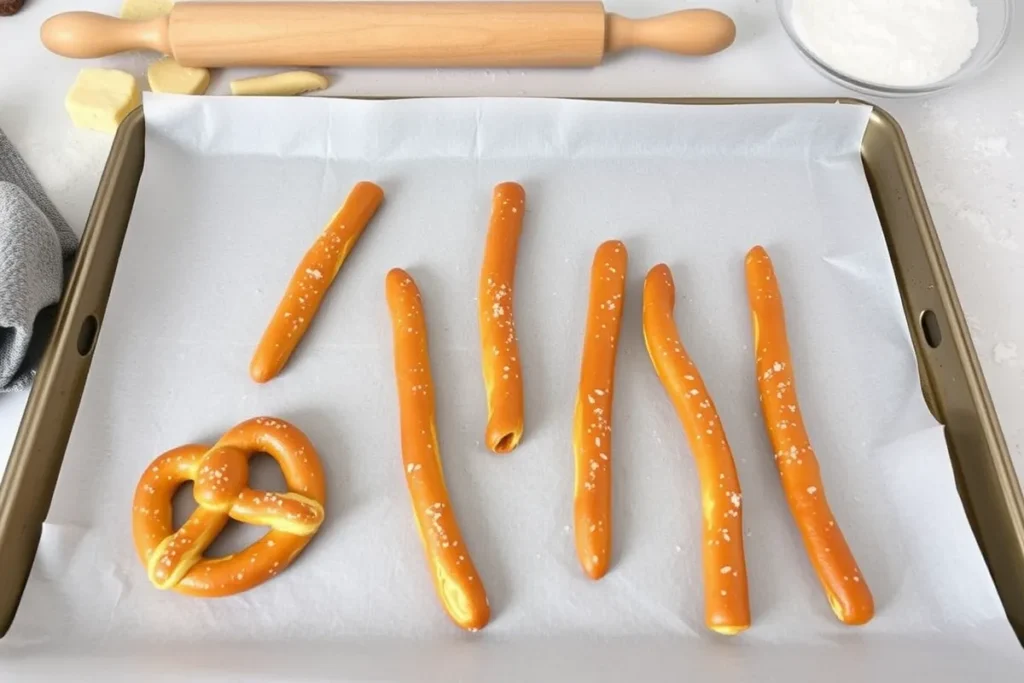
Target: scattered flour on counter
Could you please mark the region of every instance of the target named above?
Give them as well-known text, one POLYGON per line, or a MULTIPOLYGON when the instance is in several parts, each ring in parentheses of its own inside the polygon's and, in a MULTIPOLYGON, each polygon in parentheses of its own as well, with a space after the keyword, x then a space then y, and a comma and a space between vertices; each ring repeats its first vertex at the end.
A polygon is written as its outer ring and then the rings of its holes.
POLYGON ((1018 356, 1017 345, 1013 343, 998 342, 993 349, 993 358, 998 365, 1008 365, 1015 368, 1018 364, 1018 356))
POLYGON ((957 133, 960 129, 961 125, 959 120, 949 112, 945 106, 926 100, 922 105, 923 114, 919 121, 919 129, 930 133, 934 132, 946 135, 952 135, 957 133))
POLYGON ((976 317, 965 313, 966 322, 973 342, 976 347, 980 348, 984 333, 980 320, 976 317))
MULTIPOLYGON (((949 224, 952 229, 966 227, 980 235, 985 242, 999 247, 1008 251, 1016 251, 1020 248, 1009 222, 1003 221, 996 224, 982 211, 970 205, 956 194, 953 190, 943 183, 937 183, 934 192, 931 196, 934 202, 934 208, 943 210, 950 217, 949 224)), ((942 222, 942 211, 936 214, 942 222)))
POLYGON ((881 85, 906 87, 932 84, 954 75, 970 57, 978 42, 979 33, 977 9, 969 0, 792 0, 792 16, 794 28, 805 45, 823 61, 848 76, 881 85))
POLYGON ((1000 247, 1009 251, 1018 251, 1019 245, 1009 227, 1005 225, 998 227, 994 226, 988 216, 979 210, 972 207, 965 206, 956 210, 954 215, 957 220, 964 223, 974 231, 982 235, 986 242, 1000 247))
POLYGON ((1008 158, 1012 156, 1009 151, 1008 140, 1004 137, 991 137, 989 138, 979 138, 975 140, 974 147, 974 151, 979 153, 986 157, 1006 157, 1008 158))

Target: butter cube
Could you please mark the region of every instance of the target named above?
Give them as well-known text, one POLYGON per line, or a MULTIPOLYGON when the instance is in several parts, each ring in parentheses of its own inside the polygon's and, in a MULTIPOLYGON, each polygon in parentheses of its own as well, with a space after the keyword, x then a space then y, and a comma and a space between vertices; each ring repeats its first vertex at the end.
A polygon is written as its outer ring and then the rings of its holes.
POLYGON ((150 87, 153 92, 195 95, 201 95, 205 93, 210 83, 210 71, 204 68, 185 67, 180 65, 171 57, 166 57, 150 65, 147 74, 150 87))
POLYGON ((132 110, 141 104, 141 93, 134 77, 124 71, 96 68, 88 68, 81 71, 66 97, 65 104, 73 123, 78 127, 112 133, 116 131, 119 124, 132 110))

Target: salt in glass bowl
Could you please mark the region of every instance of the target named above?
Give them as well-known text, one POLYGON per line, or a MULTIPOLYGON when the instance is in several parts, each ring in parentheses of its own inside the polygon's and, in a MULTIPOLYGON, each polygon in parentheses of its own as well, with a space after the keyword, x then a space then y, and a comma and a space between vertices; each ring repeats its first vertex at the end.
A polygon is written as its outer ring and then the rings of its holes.
POLYGON ((802 55, 820 72, 832 80, 850 89, 866 94, 887 97, 911 97, 931 94, 946 90, 975 78, 988 68, 997 58, 1007 43, 1013 22, 1013 0, 971 0, 978 10, 979 40, 970 57, 955 74, 936 82, 918 86, 895 86, 869 82, 839 71, 814 53, 803 41, 795 29, 792 14, 793 0, 776 0, 779 17, 787 34, 802 55))

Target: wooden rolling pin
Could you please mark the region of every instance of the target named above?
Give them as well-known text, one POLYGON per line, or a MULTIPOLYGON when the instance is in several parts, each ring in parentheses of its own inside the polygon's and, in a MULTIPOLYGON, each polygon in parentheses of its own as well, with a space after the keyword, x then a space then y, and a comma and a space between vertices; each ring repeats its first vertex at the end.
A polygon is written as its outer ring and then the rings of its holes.
POLYGON ((650 19, 635 20, 605 12, 602 2, 192 2, 175 4, 169 15, 145 21, 130 21, 88 12, 69 12, 52 17, 43 24, 40 37, 48 49, 66 57, 95 58, 131 50, 149 49, 173 56, 181 65, 195 67, 260 66, 469 67, 579 67, 599 65, 607 52, 615 53, 634 48, 649 48, 685 55, 708 55, 727 48, 735 38, 735 25, 727 15, 711 10, 685 10, 650 19))

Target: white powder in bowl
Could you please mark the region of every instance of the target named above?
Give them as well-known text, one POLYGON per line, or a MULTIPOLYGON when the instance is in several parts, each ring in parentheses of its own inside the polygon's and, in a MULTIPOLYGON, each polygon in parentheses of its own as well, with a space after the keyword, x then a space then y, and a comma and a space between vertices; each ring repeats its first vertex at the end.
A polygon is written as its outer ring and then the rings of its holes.
POLYGON ((792 0, 792 20, 794 29, 806 46, 821 60, 834 69, 856 79, 882 85, 908 87, 930 85, 954 75, 970 57, 979 40, 978 11, 970 0, 792 0))

